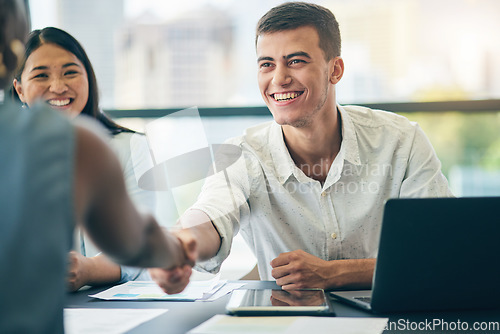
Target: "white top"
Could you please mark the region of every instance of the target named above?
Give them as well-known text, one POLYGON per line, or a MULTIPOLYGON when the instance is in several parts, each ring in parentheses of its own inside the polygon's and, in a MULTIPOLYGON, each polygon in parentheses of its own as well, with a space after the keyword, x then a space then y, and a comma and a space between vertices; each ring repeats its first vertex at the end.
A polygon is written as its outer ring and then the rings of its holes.
POLYGON ((218 271, 221 263, 229 254, 233 237, 239 230, 257 258, 261 279, 272 280, 270 262, 281 253, 300 249, 326 260, 376 258, 384 203, 390 198, 407 197, 436 197, 453 196, 441 171, 441 165, 430 143, 418 125, 397 114, 355 106, 339 107, 342 123, 342 141, 340 151, 331 166, 324 184, 308 177, 294 163, 284 143, 281 128, 276 122, 269 122, 247 129, 243 136, 231 139, 226 143, 238 146, 242 149, 242 157, 223 172, 218 173, 207 179, 198 200, 192 208, 204 211, 212 220, 222 239, 221 247, 215 258, 200 264, 201 269, 213 272, 218 271), (227 186, 226 177, 231 186, 227 186))
POLYGON ((156 208, 156 201, 155 192, 142 189, 138 186, 139 178, 147 171, 153 167, 153 163, 146 137, 145 135, 137 133, 122 132, 112 137, 110 143, 120 162, 124 175, 127 190, 135 205, 141 209, 149 212, 154 213, 156 208))

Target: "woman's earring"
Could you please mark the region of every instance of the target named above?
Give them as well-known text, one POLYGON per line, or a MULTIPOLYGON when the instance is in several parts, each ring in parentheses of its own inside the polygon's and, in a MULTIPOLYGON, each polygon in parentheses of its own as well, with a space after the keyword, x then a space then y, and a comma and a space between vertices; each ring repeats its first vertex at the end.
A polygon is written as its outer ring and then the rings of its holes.
POLYGON ((28 107, 26 103, 22 103, 22 106, 20 106, 24 109, 27 109, 28 107))

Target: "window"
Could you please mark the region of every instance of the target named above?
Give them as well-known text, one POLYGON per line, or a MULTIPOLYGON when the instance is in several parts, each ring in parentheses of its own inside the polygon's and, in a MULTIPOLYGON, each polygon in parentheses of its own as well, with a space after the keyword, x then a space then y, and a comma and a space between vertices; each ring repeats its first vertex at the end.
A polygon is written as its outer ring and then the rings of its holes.
MULTIPOLYGON (((263 104, 257 88, 254 37, 255 26, 260 16, 272 6, 284 1, 268 1, 204 0, 172 3, 163 1, 111 0, 104 2, 97 0, 31 0, 33 24, 34 28, 52 25, 68 30, 85 46, 94 65, 102 92, 102 107, 107 108, 157 108, 203 106, 254 106, 263 104), (202 89, 211 92, 194 101, 176 101, 175 97, 150 101, 137 94, 135 100, 130 95, 131 81, 148 82, 149 71, 140 71, 125 79, 118 74, 142 63, 154 65, 153 74, 170 80, 157 80, 147 89, 159 92, 168 91, 171 82, 182 78, 173 74, 179 63, 177 57, 183 57, 182 66, 208 68, 181 80, 189 80, 194 77, 205 85, 202 89), (89 24, 88 17, 98 18, 89 24), (155 54, 155 62, 150 61, 151 54, 155 54), (145 51, 151 47, 156 48, 155 52, 145 51), (137 57, 129 57, 128 53, 134 53, 137 57)), ((500 21, 496 18, 500 12, 500 2, 493 0, 350 0, 319 0, 315 2, 330 8, 339 21, 342 37, 342 53, 346 66, 345 76, 337 86, 340 103, 490 99, 500 97, 500 52, 496 34, 500 29, 500 21)))
MULTIPOLYGON (((466 113, 445 107, 432 109, 413 107, 411 114, 397 108, 387 110, 400 113, 419 123, 433 144, 454 193, 459 196, 500 195, 500 102, 500 64, 500 45, 497 34, 500 29, 500 0, 319 0, 315 2, 331 9, 339 21, 342 38, 342 53, 346 66, 345 75, 337 86, 339 104, 355 104, 442 101, 456 101, 491 100, 499 106, 466 113)), ((94 66, 101 91, 101 104, 104 109, 180 109, 188 107, 215 108, 221 115, 232 107, 251 107, 264 105, 257 87, 254 38, 256 22, 269 8, 284 1, 193 0, 177 2, 154 0, 30 0, 34 27, 57 26, 73 34, 85 47, 94 66)), ((210 117, 205 124, 210 143, 220 143, 226 138, 240 134, 245 127, 270 119, 270 115, 253 117, 210 117)), ((131 118, 118 118, 121 123, 140 130, 152 118, 140 110, 131 118)), ((256 260, 237 242, 238 258, 228 270, 239 272, 248 268, 238 267, 247 260, 251 267, 256 260)), ((159 208, 158 216, 169 224, 176 219, 166 204, 159 208)), ((181 193, 177 207, 187 208, 194 198, 181 193)), ((162 194, 165 204, 172 194, 162 194)), ((174 120, 172 126, 182 126, 174 120)), ((118 110, 112 115, 121 117, 118 110)), ((200 185, 196 183, 188 192, 200 185)))

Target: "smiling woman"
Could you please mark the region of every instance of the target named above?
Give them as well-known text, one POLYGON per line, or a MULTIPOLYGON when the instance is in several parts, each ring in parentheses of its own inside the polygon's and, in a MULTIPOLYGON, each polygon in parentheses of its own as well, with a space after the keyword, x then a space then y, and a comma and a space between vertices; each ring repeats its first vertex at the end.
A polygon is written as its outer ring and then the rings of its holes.
POLYGON ((61 47, 52 43, 43 44, 27 58, 24 69, 21 74, 20 80, 14 79, 13 83, 20 100, 24 103, 31 107, 39 101, 48 103, 52 107, 58 109, 72 117, 74 117, 80 114, 89 100, 89 86, 88 75, 82 62, 72 53, 61 47))
POLYGON ((29 106, 38 101, 42 100, 54 106, 60 106, 68 102, 70 103, 63 109, 73 117, 81 113, 92 117, 98 120, 113 134, 132 131, 116 124, 99 109, 99 100, 97 80, 93 67, 83 47, 75 38, 63 30, 52 27, 42 29, 32 31, 28 38, 23 59, 19 70, 15 77, 12 93, 14 100, 18 99, 29 106), (69 98, 70 101, 63 102, 69 98))
MULTIPOLYGON (((21 66, 13 82, 12 97, 21 101, 26 107, 31 108, 38 103, 44 103, 73 119, 81 114, 89 116, 97 120, 110 132, 110 144, 119 158, 125 177, 127 189, 135 204, 151 212, 155 211, 156 201, 155 193, 138 188, 136 172, 147 170, 150 166, 149 149, 145 137, 115 123, 100 110, 96 76, 87 54, 79 42, 71 35, 60 29, 50 27, 39 30, 34 30, 29 36, 21 66)), ((102 255, 95 256, 98 252, 94 245, 83 235, 76 242, 75 248, 80 252, 70 252, 68 282, 69 290, 78 290, 81 286, 124 281, 137 278, 148 279, 149 275, 141 270, 118 266, 102 255)))

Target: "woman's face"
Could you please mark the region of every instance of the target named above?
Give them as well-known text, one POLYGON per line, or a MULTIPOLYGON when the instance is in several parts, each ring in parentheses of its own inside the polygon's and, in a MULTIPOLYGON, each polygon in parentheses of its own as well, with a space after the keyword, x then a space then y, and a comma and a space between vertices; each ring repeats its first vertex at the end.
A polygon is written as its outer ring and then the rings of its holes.
POLYGON ((62 111, 71 117, 75 117, 81 113, 87 103, 89 96, 89 85, 87 73, 83 64, 74 54, 55 44, 43 44, 30 55, 27 60, 20 81, 14 80, 14 86, 18 94, 21 101, 31 107, 35 103, 40 101, 48 104, 53 108, 62 111))

